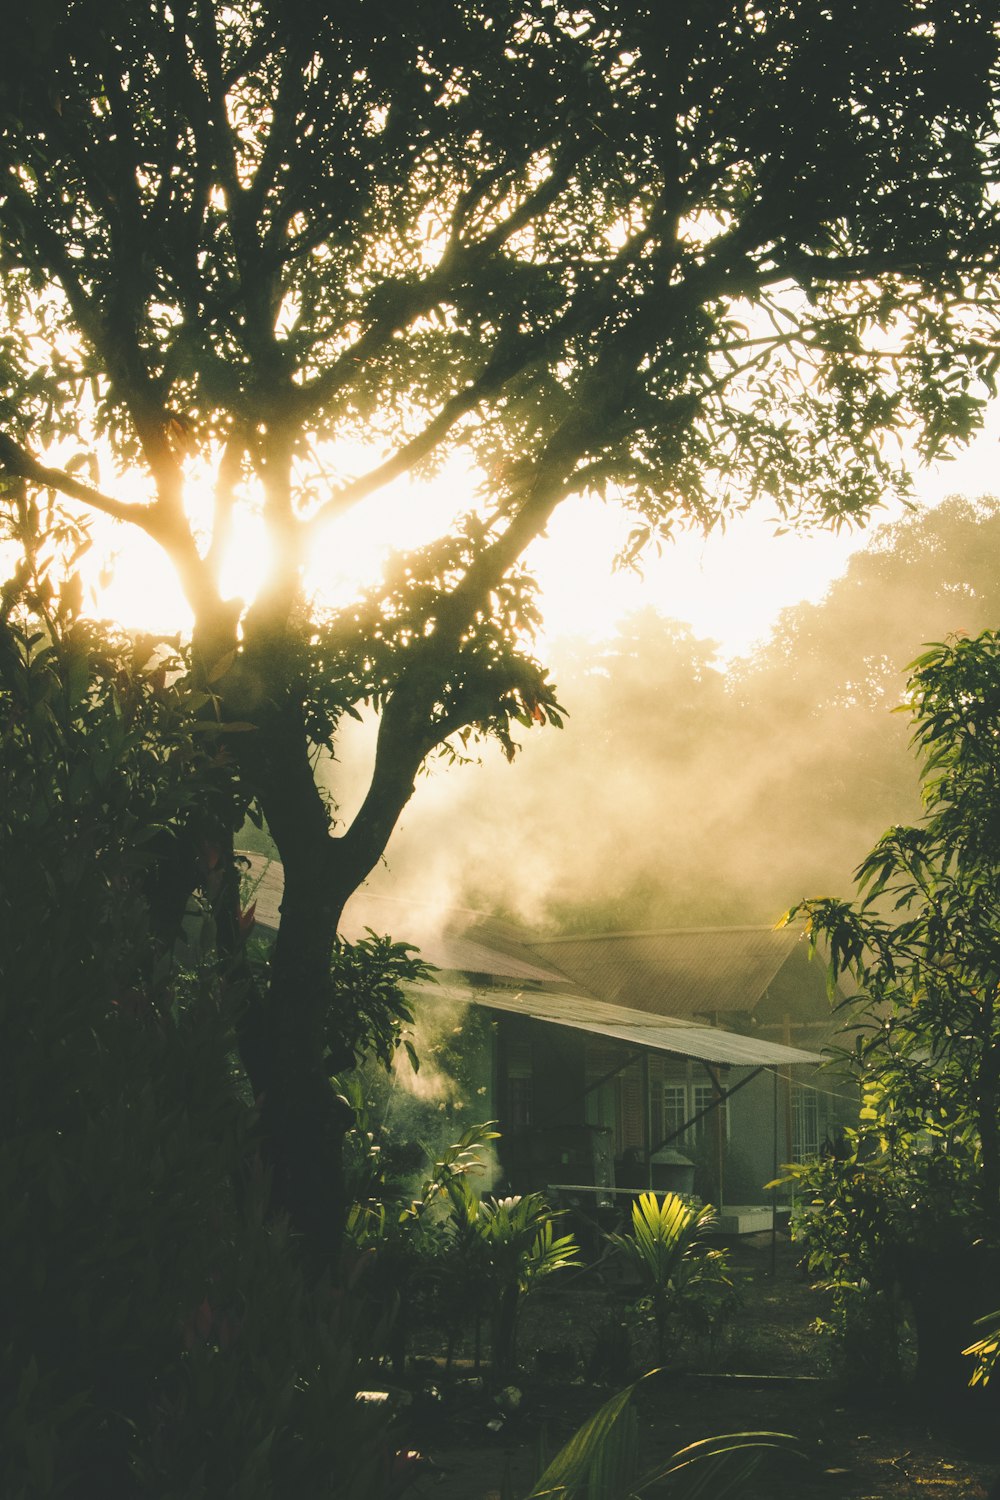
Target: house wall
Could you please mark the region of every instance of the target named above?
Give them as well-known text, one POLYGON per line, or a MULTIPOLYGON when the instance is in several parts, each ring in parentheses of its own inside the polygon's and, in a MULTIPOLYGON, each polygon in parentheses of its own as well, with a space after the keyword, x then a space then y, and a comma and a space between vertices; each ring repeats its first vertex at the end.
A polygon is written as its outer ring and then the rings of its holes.
MULTIPOLYGON (((776 1076, 770 1069, 752 1080, 730 1101, 731 1119, 730 1157, 725 1197, 728 1203, 761 1203, 770 1200, 762 1186, 781 1174, 784 1164, 813 1159, 835 1140, 842 1129, 857 1122, 857 1103, 849 1088, 834 1074, 819 1067, 797 1066, 776 1076)), ((778 1191, 779 1202, 790 1203, 791 1189, 778 1191)))
MULTIPOLYGON (((495 1041, 494 1085, 489 1113, 498 1120, 504 1139, 514 1145, 523 1131, 550 1132, 589 1126, 609 1131, 617 1186, 646 1186, 649 1182, 648 1151, 656 1152, 676 1125, 692 1118, 713 1096, 711 1077, 702 1063, 655 1053, 639 1057, 624 1043, 520 1017, 495 1014, 490 1027, 495 1041)), ((744 1084, 719 1108, 667 1143, 695 1164, 694 1191, 709 1202, 759 1205, 771 1201, 764 1186, 775 1177, 775 1085, 773 1072, 765 1071, 744 1084), (719 1165, 719 1134, 722 1138, 721 1185, 719 1165)), ((856 1104, 834 1075, 815 1068, 795 1066, 792 1084, 780 1073, 777 1088, 777 1165, 815 1155, 839 1128, 856 1118, 856 1104)), ((500 1142, 506 1187, 516 1192, 529 1185, 517 1179, 524 1158, 500 1142)), ((719 1068, 719 1084, 728 1091, 753 1072, 753 1068, 719 1068)))

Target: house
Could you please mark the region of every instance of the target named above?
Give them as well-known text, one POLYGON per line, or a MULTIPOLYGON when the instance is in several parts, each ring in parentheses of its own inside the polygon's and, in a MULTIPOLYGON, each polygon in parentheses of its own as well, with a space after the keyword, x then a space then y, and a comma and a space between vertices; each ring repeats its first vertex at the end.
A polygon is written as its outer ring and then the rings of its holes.
MULTIPOLYGON (((835 1028, 821 965, 809 962, 804 936, 789 929, 731 927, 530 938, 527 951, 563 976, 564 985, 545 984, 523 994, 520 1022, 509 1021, 498 1055, 498 1115, 512 1125, 552 1126, 572 1115, 609 1131, 618 1185, 687 1185, 678 1155, 693 1161, 695 1189, 718 1204, 760 1204, 781 1163, 814 1158, 857 1114, 856 1092, 833 1072, 817 1070, 835 1028), (584 1029, 584 1038, 568 1043, 566 1029, 584 1029)), ((512 1008, 509 998, 490 994, 479 1002, 512 1008)))
MULTIPOLYGON (((736 1227, 764 1227, 765 1188, 782 1163, 814 1157, 857 1113, 856 1096, 833 1074, 817 1071, 834 1028, 821 965, 808 962, 804 937, 789 928, 733 927, 541 937, 473 910, 435 908, 361 891, 345 912, 344 936, 357 939, 367 927, 412 942, 438 971, 437 983, 415 987, 411 996, 418 1019, 472 1010, 491 1023, 478 1079, 479 1115, 499 1121, 502 1178, 513 1191, 541 1187, 600 1207, 617 1191, 647 1188, 693 1190, 730 1212, 736 1227)), ((265 927, 276 925, 281 869, 255 859, 257 919, 265 927)))

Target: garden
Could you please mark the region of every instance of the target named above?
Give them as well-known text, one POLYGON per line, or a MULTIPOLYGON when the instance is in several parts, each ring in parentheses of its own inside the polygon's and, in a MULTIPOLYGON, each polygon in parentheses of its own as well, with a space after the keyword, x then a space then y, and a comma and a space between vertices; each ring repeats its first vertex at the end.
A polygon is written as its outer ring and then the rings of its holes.
MULTIPOLYGON (((419 1199, 402 1210, 393 1231, 383 1210, 352 1214, 352 1236, 387 1272, 405 1310, 406 1333, 370 1371, 374 1387, 364 1398, 392 1408, 399 1447, 398 1492, 455 1500, 506 1500, 549 1491, 540 1480, 556 1449, 580 1443, 603 1414, 590 1478, 563 1476, 566 1493, 603 1496, 640 1494, 883 1497, 920 1495, 986 1500, 1000 1473, 994 1402, 981 1389, 968 1400, 929 1401, 918 1379, 917 1327, 897 1291, 823 1274, 830 1234, 815 1223, 824 1169, 816 1167, 796 1210, 770 1232, 722 1239, 711 1207, 674 1195, 644 1194, 621 1211, 622 1229, 608 1234, 597 1256, 583 1259, 573 1236, 573 1215, 549 1212, 539 1194, 508 1200, 479 1199, 473 1186, 489 1131, 470 1132, 435 1164, 419 1199)), ((982 1349, 966 1354, 965 1384, 985 1372, 982 1349)))
MULTIPOLYGON (((567 720, 542 627, 558 592, 583 600, 588 633, 603 603, 578 566, 584 552, 635 570, 681 538, 697 548, 751 511, 775 532, 846 532, 914 503, 917 470, 954 456, 985 427, 1000 368, 998 32, 994 5, 773 1, 384 0, 335 6, 290 0, 35 0, 0 49, 0 1497, 4 1500, 630 1500, 637 1496, 995 1500, 1000 1362, 1000 639, 985 499, 895 534, 892 595, 868 562, 877 633, 845 669, 838 620, 856 614, 855 574, 823 634, 779 622, 766 671, 715 672, 712 645, 665 619, 577 645, 581 729, 578 778, 557 756, 536 813, 515 817, 526 855, 508 858, 424 777, 492 755, 503 769, 567 720), (568 909, 595 868, 602 910, 630 886, 648 909, 733 912, 774 889, 827 971, 858 1120, 818 1151, 774 1169, 795 1210, 770 1236, 724 1239, 710 1202, 638 1188, 595 1233, 539 1191, 494 1191, 483 1165, 495 1126, 464 1123, 433 1149, 387 1136, 370 1110, 369 1084, 405 1053, 419 1067, 412 989, 428 971, 402 931, 345 938, 344 909, 397 851, 411 801, 440 811, 418 854, 429 869, 445 846, 529 889, 539 845, 563 854, 568 909), (858 842, 855 892, 800 900, 802 845, 774 832, 792 780, 811 851, 852 840, 858 803, 881 810, 902 774, 872 726, 903 692, 922 808, 858 842), (949 607, 944 637, 903 670, 885 601, 934 588, 949 607), (254 837, 280 860, 285 875, 276 932, 258 932, 240 851, 254 837), (939 552, 913 585, 911 552, 958 528, 974 566, 956 581, 939 552), (613 778, 615 720, 633 737, 651 701, 644 754, 613 778), (758 798, 735 773, 748 757, 779 767, 758 798), (846 755, 796 759, 854 723, 846 755), (700 892, 677 848, 682 827, 704 868, 700 892), (684 771, 686 792, 651 792, 664 765, 684 771)), ((731 595, 745 608, 760 582, 746 557, 731 595)))
MULTIPOLYGON (((834 1341, 815 1327, 829 1318, 830 1296, 803 1272, 798 1251, 782 1234, 773 1272, 770 1235, 729 1247, 730 1264, 743 1294, 739 1309, 715 1344, 686 1341, 672 1352, 663 1374, 639 1383, 633 1398, 641 1463, 650 1468, 698 1440, 747 1431, 788 1432, 795 1438, 788 1451, 771 1450, 735 1493, 784 1500, 908 1500, 916 1494, 931 1500, 987 1500, 1000 1469, 991 1421, 977 1434, 949 1432, 917 1409, 909 1393, 872 1393, 849 1380, 834 1341)), ((611 1303, 620 1310, 620 1298, 570 1282, 563 1289, 553 1283, 526 1307, 522 1332, 521 1404, 506 1414, 464 1368, 450 1391, 438 1367, 424 1367, 412 1394, 418 1420, 404 1429, 418 1452, 412 1494, 442 1500, 496 1500, 497 1496, 528 1494, 539 1473, 540 1453, 551 1453, 626 1383, 593 1366, 588 1356, 611 1303)))

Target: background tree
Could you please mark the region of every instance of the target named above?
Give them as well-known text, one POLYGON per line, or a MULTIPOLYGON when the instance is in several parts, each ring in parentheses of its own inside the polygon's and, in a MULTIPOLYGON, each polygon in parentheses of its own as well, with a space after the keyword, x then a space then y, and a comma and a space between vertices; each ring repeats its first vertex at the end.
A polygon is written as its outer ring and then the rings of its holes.
MULTIPOLYGON (((858 856, 890 825, 915 821, 920 813, 919 777, 906 714, 892 711, 905 699, 909 664, 924 642, 976 634, 1000 621, 1000 501, 954 498, 875 530, 820 601, 785 610, 769 636, 748 655, 723 664, 714 643, 648 609, 628 618, 603 645, 555 639, 550 656, 569 715, 560 735, 537 735, 525 745, 514 775, 495 747, 457 778, 442 767, 426 779, 394 838, 389 869, 373 877, 387 891, 510 912, 531 926, 598 931, 693 925, 770 924, 807 890, 849 897, 858 856)), ((341 745, 334 784, 359 799, 373 725, 356 726, 359 747, 341 745)))
POLYGON ((509 739, 514 721, 558 720, 553 688, 523 642, 531 624, 530 589, 517 560, 568 494, 621 492, 640 515, 633 547, 685 520, 704 525, 764 494, 791 518, 856 519, 908 482, 893 439, 905 430, 924 454, 940 453, 975 429, 995 371, 995 37, 991 8, 965 3, 929 10, 923 0, 753 7, 722 0, 673 6, 432 3, 325 9, 306 4, 77 0, 65 8, 41 3, 7 44, 0 73, 0 218, 10 332, 3 346, 3 467, 11 480, 53 490, 143 530, 169 552, 194 611, 195 669, 223 721, 253 726, 233 739, 244 795, 266 819, 286 869, 285 901, 267 988, 249 1008, 240 1047, 262 1107, 279 1190, 302 1228, 332 1252, 344 1210, 336 1188, 343 1121, 327 1083, 325 1014, 332 1002, 329 955, 344 901, 378 862, 425 758, 465 729, 509 739), (458 452, 476 466, 468 512, 448 536, 401 563, 353 606, 325 614, 305 597, 303 570, 330 522, 401 474, 426 475, 458 452), (368 790, 352 823, 334 836, 310 759, 361 701, 375 703, 381 721, 368 790), (271 573, 249 608, 222 595, 218 564, 244 510, 257 510, 266 531, 271 573), (101 447, 146 476, 147 498, 132 502, 97 484, 101 447), (197 462, 215 484, 210 515, 199 515, 188 489, 197 462), (61 467, 46 452, 59 439, 77 449, 61 467))
POLYGON ((795 1170, 821 1212, 804 1233, 815 1260, 844 1283, 864 1276, 883 1294, 899 1283, 914 1311, 919 1342, 918 1375, 935 1396, 955 1397, 971 1374, 961 1352, 973 1341, 975 1319, 993 1310, 1000 1259, 1000 751, 1000 634, 990 631, 975 639, 933 648, 920 658, 911 683, 915 743, 923 757, 924 823, 890 829, 863 862, 858 873, 859 903, 814 899, 795 910, 830 949, 832 976, 850 975, 859 987, 846 1019, 863 1100, 860 1127, 838 1159, 795 1170))

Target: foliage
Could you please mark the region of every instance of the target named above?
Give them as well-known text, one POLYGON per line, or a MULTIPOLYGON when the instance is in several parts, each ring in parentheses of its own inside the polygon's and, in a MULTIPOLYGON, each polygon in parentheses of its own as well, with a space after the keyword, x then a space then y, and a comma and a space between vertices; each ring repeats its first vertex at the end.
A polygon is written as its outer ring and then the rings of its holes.
MULTIPOLYGON (((393 472, 434 461, 457 442, 469 447, 502 504, 522 487, 528 465, 583 471, 575 486, 629 485, 661 526, 678 505, 704 517, 756 490, 835 515, 876 505, 898 472, 882 441, 907 412, 920 422, 925 450, 937 453, 974 426, 989 386, 988 307, 974 309, 985 267, 992 160, 981 132, 993 122, 991 25, 975 6, 961 6, 924 27, 920 9, 898 0, 864 20, 846 7, 813 16, 786 6, 755 16, 720 0, 671 21, 604 2, 580 25, 542 5, 419 7, 333 21, 309 8, 222 6, 178 18, 157 4, 144 14, 77 1, 65 17, 48 12, 8 54, 2 78, 10 300, 51 338, 64 311, 94 354, 70 345, 44 378, 16 338, 6 352, 15 425, 80 438, 79 375, 95 379, 94 424, 130 458, 160 461, 151 427, 169 411, 177 449, 197 452, 273 408, 278 392, 301 391, 283 420, 308 435, 371 432, 400 445, 393 472), (773 314, 773 326, 748 322, 740 302, 773 314), (875 358, 875 329, 901 334, 875 358), (68 180, 77 190, 71 205, 56 186, 68 180)), ((458 539, 429 576, 462 571, 458 539)), ((259 457, 243 429, 239 450, 259 457)))
POLYGON ((416 1198, 400 1202, 399 1191, 405 1184, 389 1177, 378 1133, 368 1127, 360 1079, 341 1080, 356 1111, 355 1127, 346 1140, 352 1158, 347 1177, 355 1198, 346 1218, 347 1241, 358 1250, 375 1250, 375 1260, 367 1283, 391 1317, 390 1352, 398 1374, 402 1377, 411 1318, 420 1305, 434 1307, 450 1331, 449 1351, 460 1326, 479 1316, 485 1305, 486 1264, 479 1240, 469 1245, 468 1225, 450 1211, 462 1197, 466 1178, 484 1171, 482 1148, 500 1137, 489 1122, 471 1126, 436 1158, 424 1152, 432 1168, 416 1198))
POLYGON ((613 1235, 613 1242, 626 1251, 652 1284, 666 1284, 682 1260, 691 1254, 695 1241, 715 1220, 715 1212, 711 1205, 696 1206, 676 1193, 667 1193, 661 1201, 650 1191, 641 1195, 632 1203, 632 1231, 630 1235, 613 1235))
POLYGON ((349 1048, 357 1064, 364 1056, 372 1056, 389 1069, 399 1046, 404 1048, 415 1070, 420 1065, 411 1040, 403 1032, 414 1021, 402 986, 428 980, 432 970, 416 956, 416 948, 404 942, 395 942, 368 929, 367 936, 353 943, 338 937, 333 948, 333 972, 336 1006, 330 1009, 328 1022, 332 1035, 328 1044, 331 1055, 340 1056, 349 1048))
MULTIPOLYGON (((493 1377, 499 1382, 510 1374, 514 1364, 517 1321, 524 1300, 547 1276, 574 1264, 578 1248, 571 1235, 555 1236, 555 1215, 539 1193, 501 1199, 480 1196, 470 1178, 482 1170, 481 1148, 500 1136, 487 1125, 472 1126, 437 1159, 417 1198, 403 1205, 378 1197, 388 1186, 375 1180, 377 1154, 369 1143, 369 1200, 356 1202, 348 1213, 347 1235, 355 1247, 376 1249, 376 1278, 404 1323, 418 1298, 430 1299, 448 1334, 450 1352, 461 1329, 485 1316, 490 1322, 493 1377)), ((396 1344, 396 1357, 401 1366, 405 1338, 396 1344)))
POLYGON ((994 1313, 979 1320, 979 1326, 985 1329, 981 1337, 962 1353, 975 1359, 976 1364, 969 1382, 974 1385, 988 1383, 1000 1358, 1000 1313, 994 1313))
POLYGON ((813 1260, 840 1281, 868 1280, 877 1292, 889 1293, 897 1280, 915 1309, 921 1371, 943 1360, 935 1342, 947 1336, 940 1323, 948 1313, 954 1318, 946 1366, 950 1377, 985 1297, 1000 1245, 1000 1019, 998 1015, 1000 827, 1000 637, 988 631, 977 638, 932 647, 918 659, 909 687, 915 744, 922 753, 925 814, 922 826, 890 829, 858 870, 862 900, 855 906, 831 900, 808 901, 790 915, 806 915, 812 936, 829 944, 832 976, 849 972, 861 991, 848 1005, 849 1051, 863 1093, 860 1124, 843 1153, 813 1167, 787 1169, 807 1191, 809 1213, 800 1221, 813 1260))
POLYGON ((813 1320, 812 1331, 830 1339, 832 1344, 832 1366, 845 1387, 855 1395, 883 1396, 888 1391, 897 1391, 909 1373, 909 1321, 900 1295, 895 1286, 875 1288, 863 1276, 855 1280, 837 1280, 819 1285, 831 1295, 830 1314, 813 1320))
POLYGON ((761 1432, 729 1434, 701 1440, 682 1449, 647 1472, 639 1473, 638 1430, 631 1402, 636 1389, 634 1385, 616 1394, 577 1431, 546 1468, 526 1500, 539 1500, 548 1495, 554 1500, 633 1500, 641 1493, 653 1492, 684 1500, 711 1494, 716 1499, 742 1493, 744 1485, 769 1452, 796 1453, 795 1440, 785 1434, 761 1432))
POLYGON ((336 1482, 339 1494, 365 1500, 378 1493, 388 1460, 384 1420, 354 1403, 355 1363, 368 1335, 351 1301, 305 1280, 287 1225, 270 1211, 267 1175, 259 1159, 254 1115, 234 1053, 239 994, 203 952, 212 950, 211 870, 184 920, 185 942, 166 946, 158 938, 165 850, 242 813, 227 793, 224 739, 203 731, 181 678, 143 642, 100 632, 65 609, 32 611, 9 589, 0 634, 0 1182, 7 1209, 0 1227, 3 1341, 0 1491, 9 1496, 112 1494, 123 1497, 270 1496, 318 1493, 336 1482))
POLYGON ((612 1242, 624 1252, 648 1288, 648 1303, 655 1324, 658 1361, 665 1362, 670 1339, 676 1344, 686 1328, 712 1331, 717 1322, 737 1305, 738 1299, 724 1253, 698 1244, 699 1239, 713 1224, 717 1215, 711 1205, 696 1206, 679 1194, 667 1193, 662 1200, 649 1191, 633 1201, 631 1233, 611 1235, 612 1242))
POLYGON ((929 1163, 918 1153, 903 1153, 894 1167, 869 1152, 863 1134, 845 1129, 837 1154, 811 1163, 785 1165, 783 1172, 795 1185, 796 1204, 792 1220, 793 1238, 804 1247, 806 1268, 821 1279, 831 1299, 830 1317, 819 1321, 816 1329, 836 1340, 836 1367, 852 1388, 871 1391, 897 1386, 902 1376, 901 1339, 906 1318, 898 1292, 900 1265, 899 1247, 909 1236, 928 1255, 941 1247, 941 1234, 932 1230, 934 1215, 945 1216, 950 1212, 946 1183, 940 1197, 924 1169, 929 1163), (923 1223, 914 1223, 914 1209, 922 1215, 923 1223))
MULTIPOLYGON (((492 1128, 493 1121, 469 1126, 457 1140, 446 1148, 436 1157, 427 1154, 432 1170, 424 1180, 418 1197, 408 1202, 401 1211, 400 1222, 409 1225, 422 1225, 433 1216, 433 1210, 453 1202, 453 1194, 465 1186, 468 1176, 484 1172, 485 1164, 481 1152, 490 1142, 499 1139, 499 1133, 492 1128)), ((373 1201, 388 1198, 390 1186, 383 1175, 368 1196, 373 1201)))
POLYGON ((669 10, 605 0, 578 14, 541 0, 390 3, 339 10, 275 0, 177 5, 76 0, 37 7, 0 58, 0 232, 8 331, 0 349, 0 466, 11 497, 54 491, 91 512, 135 525, 170 556, 194 614, 193 661, 206 711, 228 726, 242 801, 265 818, 286 870, 281 937, 239 1040, 278 1194, 322 1257, 334 1261, 346 1210, 338 1159, 347 1119, 326 1087, 329 1068, 346 1068, 357 1027, 347 1015, 329 1057, 330 954, 345 901, 378 863, 429 754, 492 735, 509 755, 522 728, 561 720, 555 688, 529 644, 535 617, 531 579, 518 559, 569 495, 621 496, 638 514, 630 556, 686 523, 708 528, 764 495, 786 519, 858 520, 909 482, 893 438, 905 430, 923 457, 949 453, 978 427, 996 376, 996 35, 989 9, 967 0, 928 15, 921 0, 886 0, 874 11, 843 0, 825 7, 704 0, 669 10), (328 528, 401 476, 428 477, 452 462, 474 467, 468 515, 370 581, 355 557, 355 597, 335 609, 312 604, 309 565, 349 541, 328 528), (366 703, 380 713, 369 783, 350 825, 331 838, 331 808, 314 783, 314 757, 366 703), (228 599, 221 571, 230 535, 253 520, 262 524, 271 573, 254 601, 228 599), (109 471, 141 474, 136 500, 109 471))

